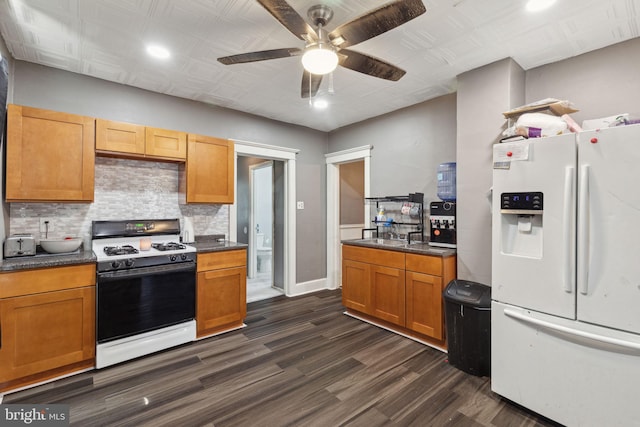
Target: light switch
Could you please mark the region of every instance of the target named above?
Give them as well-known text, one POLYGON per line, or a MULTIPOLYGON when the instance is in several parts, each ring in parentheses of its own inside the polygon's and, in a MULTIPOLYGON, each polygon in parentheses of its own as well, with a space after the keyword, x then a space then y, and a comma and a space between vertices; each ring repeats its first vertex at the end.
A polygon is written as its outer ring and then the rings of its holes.
POLYGON ((298 201, 297 204, 297 209, 299 210, 303 210, 304 208, 304 202, 302 201, 298 201))

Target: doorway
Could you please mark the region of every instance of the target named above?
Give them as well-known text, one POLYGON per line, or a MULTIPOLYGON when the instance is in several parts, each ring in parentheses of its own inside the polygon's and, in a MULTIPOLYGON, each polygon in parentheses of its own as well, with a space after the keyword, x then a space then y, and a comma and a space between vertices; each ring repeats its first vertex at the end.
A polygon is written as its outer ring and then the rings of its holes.
MULTIPOLYGON (((272 163, 272 202, 271 261, 271 282, 269 286, 272 291, 290 296, 295 293, 296 261, 295 247, 296 231, 295 179, 296 165, 295 157, 299 150, 243 141, 234 140, 236 158, 235 203, 229 207, 229 224, 230 240, 246 244, 250 248, 249 237, 254 243, 256 230, 251 224, 251 190, 249 165, 272 163)), ((248 287, 248 301, 255 300, 251 291, 248 287)), ((248 265, 248 276, 251 272, 250 266, 252 258, 249 254, 248 265)), ((252 263, 258 271, 257 259, 252 263)), ((252 279, 247 279, 249 284, 252 279)))
POLYGON ((277 202, 280 198, 275 196, 284 193, 283 180, 276 180, 277 175, 282 173, 281 161, 247 156, 238 156, 236 161, 237 179, 237 194, 236 198, 237 212, 237 235, 236 242, 247 244, 247 303, 282 295, 284 291, 284 265, 282 261, 284 257, 282 241, 283 232, 282 221, 278 222, 277 227, 275 219, 283 216, 283 212, 277 202))
MULTIPOLYGON (((341 259, 340 198, 340 188, 341 184, 340 173, 340 165, 362 160, 363 162, 364 197, 370 197, 370 161, 372 146, 368 145, 338 152, 326 154, 327 174, 327 288, 332 289, 340 288, 342 281, 341 259)), ((370 224, 370 213, 368 208, 362 205, 364 224, 370 224)))

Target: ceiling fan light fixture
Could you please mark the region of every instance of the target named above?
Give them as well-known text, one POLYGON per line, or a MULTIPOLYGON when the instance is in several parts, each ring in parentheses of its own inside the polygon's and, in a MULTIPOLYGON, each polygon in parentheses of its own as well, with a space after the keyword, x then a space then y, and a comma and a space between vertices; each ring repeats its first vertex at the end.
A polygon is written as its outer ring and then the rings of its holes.
POLYGON ((324 48, 320 42, 317 45, 308 47, 302 57, 302 62, 304 69, 313 74, 320 75, 324 75, 333 72, 338 64, 338 54, 332 49, 324 48))

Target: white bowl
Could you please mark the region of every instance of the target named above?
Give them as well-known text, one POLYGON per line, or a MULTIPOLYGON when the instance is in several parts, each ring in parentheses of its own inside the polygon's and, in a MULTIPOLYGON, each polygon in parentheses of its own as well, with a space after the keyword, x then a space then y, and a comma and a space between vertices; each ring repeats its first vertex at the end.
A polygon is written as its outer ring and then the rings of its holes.
POLYGON ((72 238, 70 239, 44 239, 40 240, 40 245, 46 252, 51 253, 63 253, 72 252, 78 249, 82 243, 82 238, 72 238))

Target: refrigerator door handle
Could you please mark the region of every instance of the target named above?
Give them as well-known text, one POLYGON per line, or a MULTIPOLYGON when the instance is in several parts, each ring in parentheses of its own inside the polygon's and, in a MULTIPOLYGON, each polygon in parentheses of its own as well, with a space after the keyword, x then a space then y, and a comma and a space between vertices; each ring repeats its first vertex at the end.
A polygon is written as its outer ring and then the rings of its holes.
POLYGON ((563 279, 564 291, 571 294, 575 288, 575 269, 573 268, 574 262, 572 258, 573 248, 572 232, 571 231, 573 226, 572 219, 574 192, 573 194, 575 171, 573 167, 565 167, 564 192, 564 201, 562 221, 563 237, 563 266, 564 270, 563 279))
POLYGON ((553 331, 597 342, 603 344, 619 347, 636 352, 640 351, 640 343, 633 342, 608 336, 601 335, 589 332, 578 330, 543 320, 531 317, 510 309, 504 309, 504 314, 508 317, 533 325, 538 326, 553 331))
POLYGON ((578 219, 579 223, 578 232, 578 240, 580 244, 576 246, 579 250, 579 256, 577 264, 578 268, 578 281, 580 294, 588 295, 588 272, 589 250, 589 182, 590 166, 585 164, 581 167, 580 174, 580 186, 578 219))

